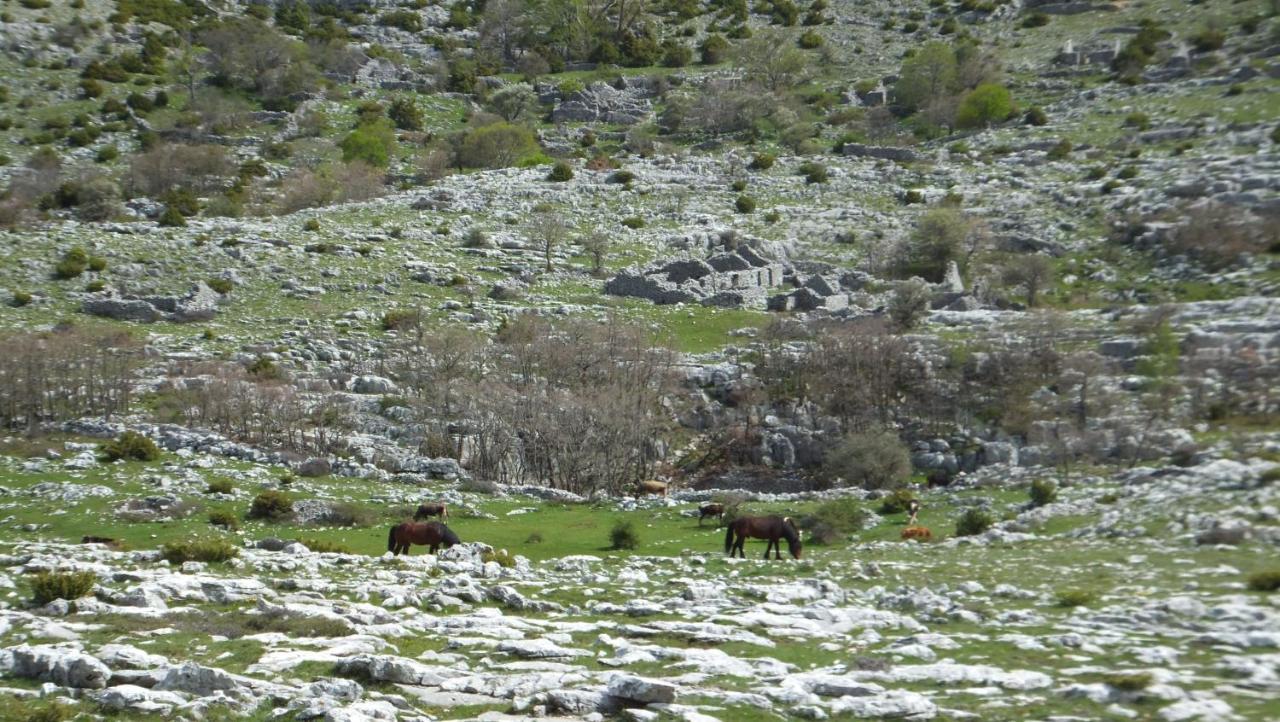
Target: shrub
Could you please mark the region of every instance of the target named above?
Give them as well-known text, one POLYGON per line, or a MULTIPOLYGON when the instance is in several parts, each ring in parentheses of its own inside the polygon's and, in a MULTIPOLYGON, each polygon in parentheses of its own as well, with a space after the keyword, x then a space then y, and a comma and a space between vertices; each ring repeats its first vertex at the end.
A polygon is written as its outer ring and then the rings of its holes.
POLYGON ((421 130, 423 126, 423 114, 418 105, 409 98, 396 98, 387 109, 387 116, 397 128, 404 130, 421 130))
POLYGON ((343 161, 349 163, 355 161, 362 161, 376 168, 384 168, 388 166, 396 148, 396 138, 393 130, 385 120, 379 119, 379 121, 359 126, 338 143, 343 152, 343 161))
POLYGON ((232 481, 228 479, 215 479, 208 482, 205 493, 210 494, 233 494, 234 488, 232 481))
POLYGON ((1191 37, 1191 41, 1197 52, 1208 52, 1221 49, 1225 43, 1226 39, 1226 35, 1223 31, 1213 28, 1206 28, 1191 37))
POLYGON ((421 32, 423 28, 420 15, 415 11, 406 9, 387 12, 378 17, 378 24, 388 27, 393 27, 411 33, 421 32))
POLYGON ((884 430, 848 434, 828 453, 824 463, 824 470, 829 476, 842 478, 847 484, 869 489, 890 489, 900 487, 910 474, 911 466, 907 448, 894 433, 884 430))
POLYGON ((55 267, 54 272, 55 278, 66 280, 78 277, 86 271, 89 261, 88 253, 82 248, 74 247, 65 253, 55 267))
POLYGON ((339 543, 315 538, 300 538, 297 541, 307 547, 310 551, 318 553, 330 553, 351 554, 355 553, 350 548, 339 543))
POLYGON ((1262 592, 1272 592, 1280 590, 1280 569, 1273 569, 1253 573, 1247 579, 1247 585, 1250 590, 1262 592))
POLYGON ((161 549, 161 556, 171 564, 180 564, 190 561, 197 561, 214 563, 228 561, 238 555, 239 549, 227 540, 220 538, 210 538, 181 541, 175 541, 164 544, 161 549))
POLYGON ((1114 673, 1103 676, 1103 683, 1118 690, 1126 692, 1139 692, 1150 686, 1153 681, 1153 677, 1150 673, 1142 672, 1140 673, 1114 673))
POLYGON ((239 528, 239 519, 235 514, 229 511, 222 510, 218 510, 210 513, 208 517, 208 523, 214 526, 219 526, 231 531, 233 531, 239 528))
POLYGON ((1146 113, 1138 112, 1133 112, 1127 115, 1123 123, 1124 127, 1133 128, 1140 131, 1149 129, 1151 124, 1150 118, 1146 113))
POLYGON ((995 524, 995 519, 989 512, 976 508, 970 508, 965 511, 957 521, 956 536, 972 536, 980 534, 991 528, 995 524))
POLYGON ((767 170, 773 166, 776 160, 776 156, 769 153, 757 153, 752 159, 747 169, 759 171, 767 170))
POLYGON ((1060 607, 1069 608, 1086 605, 1092 602, 1097 595, 1087 590, 1072 589, 1070 590, 1060 590, 1055 595, 1055 604, 1060 607))
POLYGON ((557 161, 545 179, 552 182, 565 182, 570 180, 575 176, 571 167, 566 161, 557 161))
POLYGON ((289 517, 292 513, 292 502, 287 495, 275 490, 268 490, 260 493, 254 498, 247 516, 251 519, 263 519, 273 521, 278 521, 289 517))
POLYGON ((175 205, 167 206, 157 221, 157 225, 161 227, 184 227, 188 224, 186 218, 175 205))
POLYGON ((381 322, 383 329, 388 331, 393 330, 404 330, 416 327, 419 323, 419 312, 415 309, 394 309, 384 313, 381 322))
POLYGON ((820 47, 824 44, 824 39, 820 34, 813 30, 809 30, 800 35, 797 42, 799 47, 805 49, 816 49, 820 47))
POLYGON ((727 39, 722 35, 714 33, 707 36, 699 47, 700 59, 702 64, 707 65, 713 65, 718 64, 727 59, 730 45, 727 39))
POLYGON ((626 227, 632 229, 639 229, 645 227, 646 224, 643 218, 632 216, 623 219, 621 223, 626 227))
POLYGON ((617 170, 608 176, 607 181, 609 183, 620 184, 630 184, 637 178, 633 172, 626 170, 617 170))
POLYGON ((355 504, 343 502, 332 505, 325 517, 324 523, 328 525, 350 527, 366 527, 371 526, 378 521, 378 515, 369 509, 355 504))
POLYGON ((1074 147, 1068 139, 1062 139, 1047 152, 1046 157, 1050 160, 1062 160, 1068 157, 1074 147))
POLYGON ((472 129, 463 136, 456 150, 456 159, 459 166, 478 168, 497 168, 508 167, 539 150, 536 138, 531 130, 525 126, 504 122, 499 122, 472 129))
POLYGON ((1033 106, 1026 111, 1024 118, 1024 122, 1029 125, 1036 126, 1045 126, 1048 122, 1048 117, 1044 110, 1038 106, 1033 106))
POLYGON ((103 457, 108 461, 126 460, 133 461, 153 461, 159 458, 161 454, 160 450, 152 440, 142 434, 132 431, 126 431, 118 438, 100 446, 103 457))
POLYGON ((1025 28, 1031 28, 1040 27, 1048 24, 1050 18, 1046 13, 1040 12, 1035 12, 1025 16, 1021 24, 1025 28))
POLYGON ((263 380, 280 378, 283 375, 281 370, 275 362, 264 356, 258 357, 246 367, 247 373, 255 378, 263 380))
POLYGON ((673 68, 683 67, 688 65, 692 62, 693 56, 693 51, 687 46, 682 43, 672 40, 663 43, 663 53, 661 62, 664 67, 673 68))
MULTIPOLYGON (((512 568, 516 566, 516 561, 513 555, 505 549, 485 551, 482 555, 482 562, 487 563, 492 561, 498 563, 501 567, 508 568, 512 568)), ((638 542, 633 539, 631 546, 614 548, 634 548, 638 542)))
POLYGON ((1136 178, 1139 174, 1138 169, 1134 166, 1130 165, 1123 168, 1116 174, 1117 178, 1126 180, 1136 178))
POLYGON ((910 502, 916 499, 916 495, 912 490, 904 488, 900 488, 895 490, 883 499, 880 506, 876 511, 882 515, 889 515, 901 513, 907 511, 910 502))
POLYGON ((234 282, 230 279, 219 277, 212 277, 206 280, 206 285, 216 292, 222 295, 227 295, 234 289, 234 282))
POLYGON ((31 303, 33 299, 33 295, 29 292, 21 290, 12 291, 12 306, 19 307, 25 306, 31 303))
POLYGON ((812 542, 820 544, 830 544, 859 531, 870 521, 871 514, 854 499, 846 497, 824 502, 813 513, 800 520, 800 526, 809 531, 812 542))
POLYGON ((634 528, 632 522, 624 520, 618 520, 610 531, 611 550, 628 550, 637 548, 640 543, 638 534, 634 528))
POLYGON ((735 201, 735 207, 738 213, 749 214, 754 212, 756 208, 756 201, 750 197, 743 195, 739 195, 735 201))
POLYGON ((931 296, 927 283, 921 279, 913 278, 898 285, 888 304, 888 315, 899 328, 906 330, 914 328, 927 316, 929 308, 931 296))
POLYGON ((544 539, 541 533, 537 531, 534 531, 529 534, 525 540, 525 544, 533 544, 542 543, 544 539))
POLYGON ((314 218, 308 218, 303 224, 302 228, 304 231, 313 232, 320 230, 320 223, 318 219, 314 218))
POLYGON ((810 161, 806 161, 800 165, 798 169, 800 174, 804 176, 807 184, 825 183, 828 179, 828 171, 825 165, 810 161))
POLYGON ((97 582, 97 575, 91 571, 82 571, 78 572, 42 572, 35 575, 31 580, 34 602, 41 606, 58 599, 72 601, 87 596, 97 582))
POLYGON ((978 86, 964 96, 957 111, 956 118, 957 126, 963 128, 979 128, 995 122, 1003 121, 1015 112, 1015 108, 1011 95, 1005 87, 991 83, 985 83, 978 86))
POLYGON ((764 221, 771 224, 776 223, 781 220, 781 215, 779 211, 775 210, 769 210, 763 217, 764 221))
POLYGON ((1041 479, 1037 479, 1031 483, 1029 491, 1030 500, 1034 507, 1041 507, 1053 503, 1056 499, 1058 490, 1056 483, 1051 480, 1041 479))
POLYGON ((916 189, 911 189, 906 191, 903 197, 903 202, 908 205, 915 204, 919 204, 924 202, 924 197, 922 192, 916 189))
POLYGON ((488 235, 481 229, 477 227, 472 227, 464 236, 462 245, 466 248, 487 248, 492 245, 488 235))
POLYGON ((730 187, 732 191, 739 192, 744 191, 747 187, 747 182, 744 180, 736 180, 731 183, 730 187))

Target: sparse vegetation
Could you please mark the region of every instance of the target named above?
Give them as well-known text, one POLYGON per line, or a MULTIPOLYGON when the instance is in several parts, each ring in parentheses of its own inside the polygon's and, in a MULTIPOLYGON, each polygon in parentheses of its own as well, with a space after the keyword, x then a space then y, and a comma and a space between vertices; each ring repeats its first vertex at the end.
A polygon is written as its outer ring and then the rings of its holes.
POLYGON ((179 565, 189 561, 212 563, 225 562, 239 555, 239 549, 224 538, 204 538, 169 542, 161 547, 161 556, 171 564, 179 565))

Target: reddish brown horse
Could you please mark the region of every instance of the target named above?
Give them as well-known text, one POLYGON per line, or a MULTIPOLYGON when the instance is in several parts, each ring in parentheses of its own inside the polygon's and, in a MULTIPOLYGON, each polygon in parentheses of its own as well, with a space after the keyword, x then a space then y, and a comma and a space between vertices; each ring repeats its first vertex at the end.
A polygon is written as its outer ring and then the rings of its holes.
POLYGON ((448 513, 446 504, 442 502, 440 503, 424 503, 419 506, 413 517, 416 522, 433 516, 438 517, 443 521, 448 519, 448 513))
POLYGON ((770 548, 774 551, 775 559, 780 559, 780 538, 788 541, 790 555, 796 559, 801 559, 802 548, 799 534, 789 517, 774 516, 760 517, 740 517, 729 524, 725 540, 725 552, 732 557, 735 553, 745 558, 744 544, 747 538, 767 539, 769 543, 763 558, 768 559, 770 548))
POLYGON ((699 526, 701 526, 703 519, 707 517, 720 518, 722 519, 725 512, 725 508, 723 504, 709 503, 699 507, 699 526))
POLYGON ((390 528, 388 539, 388 550, 397 555, 402 553, 410 554, 410 544, 430 545, 430 551, 433 555, 441 545, 448 548, 455 544, 460 543, 460 538, 441 522, 416 523, 412 522, 404 522, 390 528))

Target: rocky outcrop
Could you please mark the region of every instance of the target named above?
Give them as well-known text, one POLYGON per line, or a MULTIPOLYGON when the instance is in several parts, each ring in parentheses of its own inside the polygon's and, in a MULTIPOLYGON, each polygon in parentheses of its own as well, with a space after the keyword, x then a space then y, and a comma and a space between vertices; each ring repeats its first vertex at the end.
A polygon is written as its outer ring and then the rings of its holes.
POLYGON ((198 282, 185 296, 151 296, 147 297, 106 295, 88 298, 82 304, 81 309, 84 313, 118 320, 149 323, 162 319, 180 323, 210 320, 216 313, 218 304, 222 302, 222 296, 203 282, 198 282))
POLYGON ((689 258, 672 261, 642 269, 623 270, 605 283, 604 292, 610 295, 640 297, 661 305, 680 303, 701 303, 707 306, 765 308, 766 291, 782 284, 786 266, 765 257, 749 246, 740 246, 732 251, 714 254, 704 259, 689 258))

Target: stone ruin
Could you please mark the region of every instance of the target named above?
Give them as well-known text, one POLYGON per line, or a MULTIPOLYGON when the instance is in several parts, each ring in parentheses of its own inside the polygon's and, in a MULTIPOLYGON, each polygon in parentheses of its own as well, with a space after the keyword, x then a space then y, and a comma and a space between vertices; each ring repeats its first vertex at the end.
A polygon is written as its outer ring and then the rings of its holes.
POLYGON ((715 254, 703 259, 688 258, 666 262, 639 269, 625 269, 605 283, 604 292, 609 295, 645 298, 658 304, 697 303, 710 306, 765 309, 768 290, 782 285, 787 268, 783 263, 766 257, 750 246, 741 245, 732 250, 715 254))
POLYGON ((184 296, 119 296, 112 294, 103 294, 83 300, 81 309, 84 313, 118 320, 151 323, 162 319, 180 323, 210 320, 223 300, 222 296, 203 282, 198 282, 184 296))

